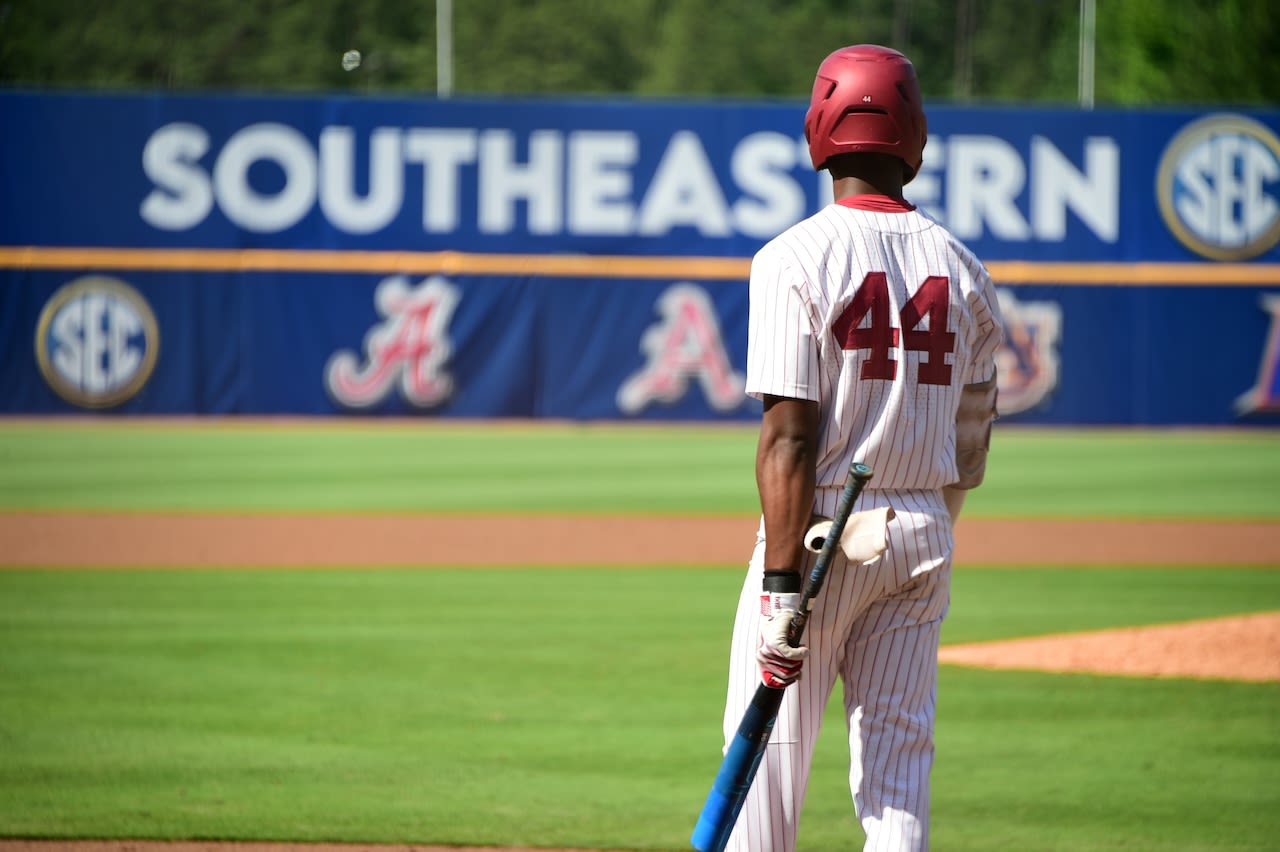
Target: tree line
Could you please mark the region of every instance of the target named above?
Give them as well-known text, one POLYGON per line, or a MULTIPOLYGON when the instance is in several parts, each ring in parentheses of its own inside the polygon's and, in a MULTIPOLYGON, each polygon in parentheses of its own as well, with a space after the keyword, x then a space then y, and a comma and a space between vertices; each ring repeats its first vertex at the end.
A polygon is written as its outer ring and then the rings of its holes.
MULTIPOLYGON (((928 101, 1074 105, 1080 94, 1082 0, 448 0, 451 92, 456 96, 641 96, 661 98, 807 98, 816 66, 829 51, 846 44, 872 42, 898 47, 913 59, 928 101)), ((0 0, 0 85, 8 87, 378 93, 436 95, 439 86, 435 0, 0 0), (361 51, 361 65, 344 71, 341 55, 348 50, 361 51)), ((1095 0, 1092 101, 1100 105, 1280 104, 1280 4, 1272 0, 1095 0)))

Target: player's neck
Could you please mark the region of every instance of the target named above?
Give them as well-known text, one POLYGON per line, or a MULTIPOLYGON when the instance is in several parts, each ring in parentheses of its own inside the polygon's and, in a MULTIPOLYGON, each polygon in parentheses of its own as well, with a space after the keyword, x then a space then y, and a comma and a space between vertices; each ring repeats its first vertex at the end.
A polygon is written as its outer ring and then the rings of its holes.
POLYGON ((833 190, 835 200, 862 195, 881 195, 899 201, 905 201, 902 189, 902 183, 900 179, 895 181, 891 175, 885 175, 877 179, 869 179, 857 177, 841 177, 833 179, 833 190))

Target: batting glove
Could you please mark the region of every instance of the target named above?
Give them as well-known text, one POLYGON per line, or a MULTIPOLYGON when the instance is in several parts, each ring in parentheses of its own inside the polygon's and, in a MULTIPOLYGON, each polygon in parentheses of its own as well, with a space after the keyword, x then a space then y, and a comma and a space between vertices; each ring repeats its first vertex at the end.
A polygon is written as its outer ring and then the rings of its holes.
POLYGON ((787 634, 792 618, 796 615, 801 597, 799 593, 765 591, 760 598, 762 618, 759 643, 756 655, 763 683, 772 688, 785 688, 800 678, 804 661, 808 654, 807 646, 792 647, 787 640, 787 634))

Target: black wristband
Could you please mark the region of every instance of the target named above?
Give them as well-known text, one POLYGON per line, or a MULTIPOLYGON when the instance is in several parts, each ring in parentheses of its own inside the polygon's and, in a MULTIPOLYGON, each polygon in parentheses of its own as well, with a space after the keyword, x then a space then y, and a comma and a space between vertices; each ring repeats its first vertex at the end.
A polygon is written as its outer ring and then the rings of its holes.
POLYGON ((762 591, 770 593, 800 593, 802 589, 802 581, 801 576, 798 572, 788 569, 765 569, 763 578, 762 591))

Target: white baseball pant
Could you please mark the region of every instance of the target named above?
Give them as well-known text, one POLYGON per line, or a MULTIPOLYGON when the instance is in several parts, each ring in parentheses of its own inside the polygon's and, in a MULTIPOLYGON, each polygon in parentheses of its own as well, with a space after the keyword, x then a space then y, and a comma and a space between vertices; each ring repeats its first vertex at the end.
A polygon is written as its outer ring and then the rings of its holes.
MULTIPOLYGON (((949 605, 952 525, 940 492, 866 490, 854 510, 891 505, 896 513, 888 528, 888 550, 871 564, 849 566, 842 555, 836 556, 806 629, 803 642, 811 648, 801 679, 786 690, 778 721, 727 848, 733 852, 793 852, 820 723, 837 676, 842 680, 851 759, 849 781, 858 818, 866 834, 866 851, 926 850, 928 845, 929 777, 933 759, 939 629, 949 605)), ((755 654, 758 641, 764 546, 761 537, 752 556, 739 601, 732 642, 729 684, 724 720, 725 742, 730 742, 760 679, 755 654)), ((822 488, 815 499, 815 512, 831 517, 839 501, 840 488, 822 488)), ((817 556, 809 555, 802 570, 810 569, 817 556)))

